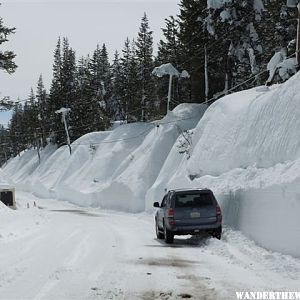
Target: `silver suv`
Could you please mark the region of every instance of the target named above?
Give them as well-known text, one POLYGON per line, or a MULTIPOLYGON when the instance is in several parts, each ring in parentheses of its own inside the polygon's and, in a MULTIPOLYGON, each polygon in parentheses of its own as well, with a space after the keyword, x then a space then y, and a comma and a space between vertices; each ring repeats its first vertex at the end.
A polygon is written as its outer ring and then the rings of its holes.
POLYGON ((160 208, 156 211, 155 220, 156 234, 158 239, 163 239, 164 237, 166 243, 173 243, 174 235, 196 235, 202 232, 207 232, 216 238, 221 239, 222 229, 222 216, 220 207, 212 191, 207 189, 192 189, 182 190, 170 190, 164 197, 161 203, 157 202, 154 203, 154 207, 160 208))

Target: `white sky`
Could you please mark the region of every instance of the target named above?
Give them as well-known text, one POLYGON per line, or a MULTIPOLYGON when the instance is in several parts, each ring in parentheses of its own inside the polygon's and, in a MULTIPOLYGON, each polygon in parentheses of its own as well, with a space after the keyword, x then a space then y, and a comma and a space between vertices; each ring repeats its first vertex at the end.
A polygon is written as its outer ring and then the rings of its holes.
MULTIPOLYGON (((98 42, 101 46, 105 42, 111 57, 116 50, 121 51, 127 36, 131 39, 136 37, 143 13, 147 13, 149 20, 150 28, 154 33, 154 41, 155 47, 162 35, 160 28, 164 26, 164 19, 169 16, 178 14, 179 10, 178 4, 179 0, 80 0, 1 0, 0 15, 3 19, 4 25, 17 28, 16 34, 9 36, 9 42, 2 45, 2 49, 13 50, 17 55, 16 62, 19 67, 13 75, 9 75, 0 70, 0 97, 9 96, 14 100, 18 97, 22 99, 27 98, 32 86, 35 91, 38 78, 42 72, 46 87, 49 88, 52 75, 53 52, 59 36, 68 36, 71 47, 76 51, 77 57, 92 53, 98 42)), ((0 113, 0 123, 5 122, 9 115, 5 113, 0 113)))

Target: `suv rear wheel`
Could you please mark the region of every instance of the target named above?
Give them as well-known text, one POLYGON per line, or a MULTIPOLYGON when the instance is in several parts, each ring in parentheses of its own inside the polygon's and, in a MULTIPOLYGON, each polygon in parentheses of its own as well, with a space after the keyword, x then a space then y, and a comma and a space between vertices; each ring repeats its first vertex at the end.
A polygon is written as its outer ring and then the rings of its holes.
POLYGON ((222 226, 221 226, 218 228, 213 230, 212 234, 211 234, 213 237, 218 239, 221 240, 222 230, 222 226))
POLYGON ((166 243, 169 244, 173 243, 174 239, 174 234, 166 228, 165 224, 164 227, 164 238, 166 243))
POLYGON ((156 235, 158 239, 163 239, 164 238, 164 234, 159 231, 159 229, 158 224, 156 219, 155 222, 156 235))

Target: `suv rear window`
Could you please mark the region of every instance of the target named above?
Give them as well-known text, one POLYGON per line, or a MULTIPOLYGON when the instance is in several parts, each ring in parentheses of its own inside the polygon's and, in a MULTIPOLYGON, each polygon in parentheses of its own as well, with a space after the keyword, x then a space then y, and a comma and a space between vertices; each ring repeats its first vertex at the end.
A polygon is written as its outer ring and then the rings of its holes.
POLYGON ((202 207, 213 206, 213 201, 212 196, 208 193, 190 193, 188 194, 177 194, 175 198, 175 208, 179 208, 190 207, 194 208, 195 207, 202 207))

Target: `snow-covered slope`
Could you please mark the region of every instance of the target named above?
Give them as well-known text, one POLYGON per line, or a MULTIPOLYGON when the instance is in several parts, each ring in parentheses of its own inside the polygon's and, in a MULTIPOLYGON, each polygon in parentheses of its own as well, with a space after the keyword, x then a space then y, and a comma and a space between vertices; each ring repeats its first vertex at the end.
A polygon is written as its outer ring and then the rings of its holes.
POLYGON ((41 197, 53 197, 86 206, 100 206, 104 208, 120 209, 126 211, 136 212, 145 210, 145 194, 155 181, 159 172, 176 140, 182 131, 194 128, 204 113, 206 106, 197 104, 182 104, 169 113, 164 119, 151 123, 137 123, 118 126, 112 131, 87 134, 73 143, 71 157, 67 147, 62 147, 56 150, 53 146, 47 147, 43 152, 41 162, 39 166, 36 150, 30 150, 11 160, 3 170, 24 190, 34 192, 41 197))
POLYGON ((9 187, 13 185, 13 184, 6 174, 0 169, 0 187, 9 187))
POLYGON ((300 171, 300 73, 285 83, 270 88, 260 87, 226 96, 210 106, 202 117, 205 107, 200 105, 186 104, 179 106, 164 119, 158 122, 122 125, 109 132, 88 134, 73 144, 73 153, 70 158, 67 148, 54 149, 50 147, 44 150, 42 162, 38 167, 37 156, 34 151, 28 151, 9 162, 4 171, 24 189, 33 191, 41 196, 49 196, 70 201, 77 204, 97 206, 134 212, 152 209, 152 202, 161 200, 165 189, 188 187, 208 187, 214 191, 222 206, 225 222, 235 228, 239 229, 262 245, 270 249, 294 255, 300 257, 300 239, 295 239, 300 233, 300 171), (182 135, 183 130, 189 130, 189 134, 182 135))

